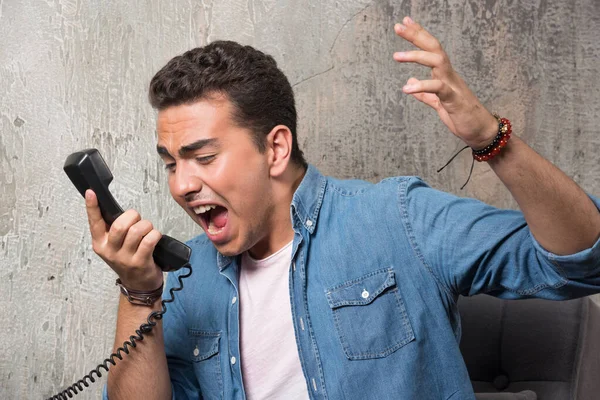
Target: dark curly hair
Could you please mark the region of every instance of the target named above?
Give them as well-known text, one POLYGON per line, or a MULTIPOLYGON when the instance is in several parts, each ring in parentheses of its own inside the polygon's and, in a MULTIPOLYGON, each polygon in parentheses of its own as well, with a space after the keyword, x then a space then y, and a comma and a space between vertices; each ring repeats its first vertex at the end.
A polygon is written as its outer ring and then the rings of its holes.
POLYGON ((264 152, 266 148, 265 137, 278 124, 288 126, 292 134, 292 145, 291 160, 302 166, 307 166, 304 156, 298 145, 296 134, 296 123, 297 117, 293 92, 291 85, 272 57, 250 46, 244 46, 232 41, 215 41, 203 47, 198 47, 173 58, 152 78, 149 89, 149 100, 152 106, 160 111, 172 106, 192 103, 216 94, 224 94, 234 107, 233 121, 239 126, 250 129, 253 133, 253 140, 259 151, 264 152))

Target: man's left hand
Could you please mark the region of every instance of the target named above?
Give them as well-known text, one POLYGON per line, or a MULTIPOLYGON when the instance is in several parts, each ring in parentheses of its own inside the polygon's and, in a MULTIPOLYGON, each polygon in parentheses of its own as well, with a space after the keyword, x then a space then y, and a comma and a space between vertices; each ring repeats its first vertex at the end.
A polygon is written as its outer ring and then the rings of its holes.
POLYGON ((462 79, 453 68, 446 53, 437 39, 409 17, 405 17, 402 24, 396 24, 394 28, 397 35, 408 41, 420 49, 415 51, 396 52, 393 57, 396 61, 417 63, 431 68, 431 80, 421 80, 411 77, 403 88, 404 93, 410 94, 420 101, 432 107, 452 133, 461 139, 470 147, 476 149, 483 148, 492 142, 498 131, 498 123, 493 115, 484 107, 462 79))

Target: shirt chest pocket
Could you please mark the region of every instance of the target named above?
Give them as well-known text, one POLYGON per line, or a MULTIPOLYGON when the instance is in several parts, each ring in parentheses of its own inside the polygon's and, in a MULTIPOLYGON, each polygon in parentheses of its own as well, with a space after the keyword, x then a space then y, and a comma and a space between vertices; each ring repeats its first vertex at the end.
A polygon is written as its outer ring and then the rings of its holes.
POLYGON ((189 333, 191 340, 191 347, 190 352, 193 364, 195 374, 199 384, 203 399, 223 399, 223 381, 221 371, 219 352, 220 332, 214 332, 190 329, 189 333))
POLYGON ((389 268, 378 270, 353 280, 337 285, 326 290, 327 300, 332 311, 337 333, 346 357, 351 360, 369 359, 385 357, 415 339, 413 331, 400 293, 396 284, 394 270, 389 268))

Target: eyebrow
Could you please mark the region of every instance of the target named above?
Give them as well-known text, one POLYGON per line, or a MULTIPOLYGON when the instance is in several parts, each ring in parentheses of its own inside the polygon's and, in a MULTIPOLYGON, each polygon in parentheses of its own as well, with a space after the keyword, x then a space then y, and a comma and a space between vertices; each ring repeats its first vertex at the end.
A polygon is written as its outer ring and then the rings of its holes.
MULTIPOLYGON (((207 146, 211 146, 218 147, 218 140, 215 138, 208 139, 201 139, 186 145, 182 146, 178 151, 180 157, 184 157, 190 153, 203 148, 207 146)), ((168 156, 166 157, 174 158, 169 152, 166 147, 157 145, 157 151, 159 155, 168 156)))

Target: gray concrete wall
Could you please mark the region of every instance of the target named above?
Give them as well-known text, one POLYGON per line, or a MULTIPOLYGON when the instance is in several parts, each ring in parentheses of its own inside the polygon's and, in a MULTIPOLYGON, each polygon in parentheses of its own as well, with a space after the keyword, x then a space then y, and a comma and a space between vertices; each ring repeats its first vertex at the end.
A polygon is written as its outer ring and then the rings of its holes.
MULTIPOLYGON (((439 175, 435 172, 460 145, 429 108, 402 94, 400 88, 410 76, 427 77, 428 71, 417 66, 401 66, 392 61, 392 51, 410 48, 393 34, 392 25, 408 13, 441 39, 455 66, 488 107, 512 119, 516 132, 593 194, 600 195, 599 76, 600 3, 596 0, 420 0, 322 0, 169 0, 89 0, 0 0, 0 285, 0 399, 46 397, 82 376, 109 354, 112 344, 117 297, 113 274, 91 250, 83 202, 61 170, 68 153, 91 146, 99 148, 115 174, 112 189, 124 207, 134 207, 168 234, 185 240, 199 232, 170 199, 161 165, 155 153, 154 113, 146 103, 146 89, 152 74, 173 56, 214 39, 227 38, 253 45, 274 55, 295 87, 300 118, 300 142, 309 159, 326 173, 340 177, 357 177, 375 181, 388 175, 417 174, 439 189, 479 198, 501 207, 516 207, 506 191, 486 166, 477 164, 471 184, 459 192, 471 162, 467 151, 439 175)), ((97 398, 101 384, 97 384, 80 398, 97 398)))

